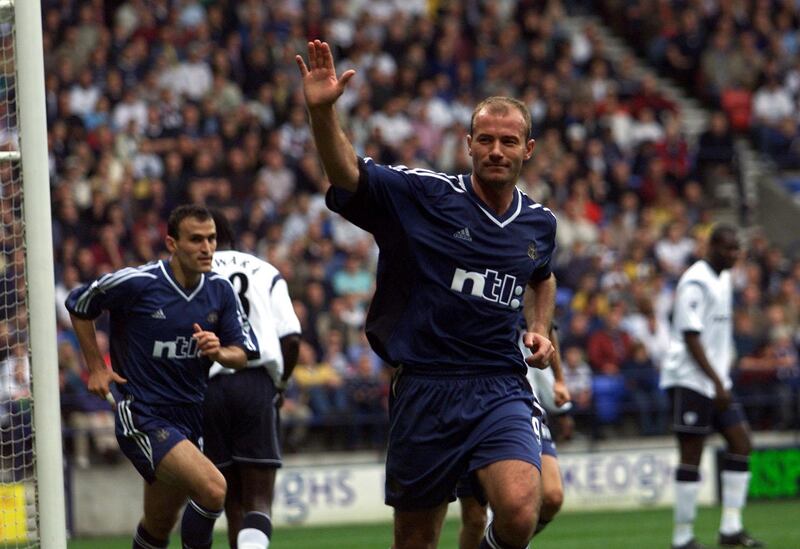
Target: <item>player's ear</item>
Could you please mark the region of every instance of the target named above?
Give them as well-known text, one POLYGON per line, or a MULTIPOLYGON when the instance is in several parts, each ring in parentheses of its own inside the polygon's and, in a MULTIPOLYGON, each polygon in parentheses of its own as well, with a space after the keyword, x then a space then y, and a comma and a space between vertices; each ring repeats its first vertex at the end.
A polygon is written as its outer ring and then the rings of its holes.
POLYGON ((525 161, 531 158, 533 151, 535 147, 535 140, 533 139, 529 139, 526 143, 526 151, 524 157, 525 161))
POLYGON ((471 144, 472 142, 472 137, 469 133, 466 137, 466 142, 469 156, 472 156, 471 144))
POLYGON ((170 253, 174 253, 177 248, 176 240, 171 236, 168 235, 165 240, 165 242, 167 249, 170 253))

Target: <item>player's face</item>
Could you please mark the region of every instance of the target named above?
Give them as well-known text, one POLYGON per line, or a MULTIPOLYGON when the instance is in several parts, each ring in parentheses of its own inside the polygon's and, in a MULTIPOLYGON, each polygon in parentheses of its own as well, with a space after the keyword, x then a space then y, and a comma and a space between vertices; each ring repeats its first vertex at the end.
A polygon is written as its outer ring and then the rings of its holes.
POLYGON ((736 235, 731 233, 726 233, 713 248, 711 256, 712 263, 721 270, 729 269, 733 267, 739 257, 740 249, 739 241, 736 235))
POLYGON ((504 111, 492 112, 483 109, 475 116, 472 135, 467 136, 468 151, 473 160, 473 171, 479 182, 495 189, 509 188, 516 184, 523 162, 531 157, 535 140, 527 139, 525 123, 522 113, 513 108, 509 108, 504 111))
POLYGON ((178 227, 178 239, 167 236, 167 245, 169 250, 180 265, 185 274, 196 274, 210 272, 212 268, 212 258, 217 246, 216 241, 216 229, 213 219, 200 220, 193 217, 187 217, 181 221, 178 227))

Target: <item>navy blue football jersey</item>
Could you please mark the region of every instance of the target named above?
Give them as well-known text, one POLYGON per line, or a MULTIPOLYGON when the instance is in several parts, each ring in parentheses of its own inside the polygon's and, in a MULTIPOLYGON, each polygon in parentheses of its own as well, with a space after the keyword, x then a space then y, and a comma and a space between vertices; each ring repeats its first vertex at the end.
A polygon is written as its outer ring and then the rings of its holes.
POLYGON ((512 367, 523 373, 527 369, 517 346, 517 332, 525 287, 529 281, 543 280, 551 274, 551 258, 555 248, 556 219, 552 213, 516 188, 511 206, 502 216, 497 216, 473 191, 470 175, 451 176, 426 170, 378 165, 370 159, 359 160, 360 177, 357 191, 353 193, 332 187, 327 196, 328 207, 373 234, 380 249, 375 292, 367 318, 367 335, 375 351, 390 364, 418 367, 447 367, 468 372, 512 367))
POLYGON ((104 276, 90 284, 74 289, 66 300, 67 309, 78 318, 95 319, 105 310, 110 311, 110 351, 113 369, 128 381, 117 387, 119 392, 149 404, 166 404, 201 403, 204 397, 211 360, 201 356, 193 335, 193 324, 197 323, 205 330, 215 332, 222 346, 237 345, 249 352, 257 352, 257 344, 232 285, 227 279, 213 273, 202 275, 196 287, 190 290, 182 288, 174 278, 168 262, 159 261, 136 268, 126 268, 104 276))

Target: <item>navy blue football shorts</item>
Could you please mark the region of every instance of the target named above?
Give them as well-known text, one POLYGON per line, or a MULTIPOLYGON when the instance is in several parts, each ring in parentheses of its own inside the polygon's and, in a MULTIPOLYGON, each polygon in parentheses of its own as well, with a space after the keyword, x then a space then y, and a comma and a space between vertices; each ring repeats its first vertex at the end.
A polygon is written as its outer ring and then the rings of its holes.
POLYGON ((203 408, 204 422, 204 453, 219 469, 237 463, 276 468, 282 465, 279 441, 279 415, 276 407, 277 391, 273 381, 265 367, 245 368, 232 374, 219 374, 209 380, 203 408))
POLYGON ((668 389, 668 394, 672 403, 673 422, 672 427, 675 433, 706 435, 715 430, 720 433, 730 427, 747 421, 741 404, 733 397, 731 402, 727 409, 721 412, 717 410, 712 399, 691 389, 677 386, 668 389))
POLYGON ((455 499, 456 483, 462 477, 497 461, 518 460, 529 462, 541 470, 541 450, 540 435, 531 419, 540 412, 533 406, 533 395, 526 379, 520 374, 469 375, 401 369, 395 375, 390 398, 390 428, 386 470, 385 503, 400 510, 409 510, 430 508, 455 499))
POLYGON ((200 404, 188 404, 168 406, 145 404, 128 397, 118 399, 115 420, 115 434, 122 451, 146 481, 152 484, 156 479, 155 472, 160 462, 173 447, 183 440, 188 440, 202 450, 202 408, 200 404))
POLYGON ((548 422, 548 417, 545 411, 542 417, 541 422, 541 451, 542 455, 548 455, 557 458, 558 456, 555 442, 552 437, 548 422))
MULTIPOLYGON (((460 478, 456 488, 456 495, 458 499, 469 497, 475 497, 482 506, 487 505, 488 501, 476 475, 472 472, 460 478)), ((541 456, 549 455, 557 459, 556 445, 552 438, 552 435, 547 422, 548 417, 546 412, 543 412, 541 419, 535 416, 532 419, 532 425, 535 431, 539 423, 541 431, 541 456)))

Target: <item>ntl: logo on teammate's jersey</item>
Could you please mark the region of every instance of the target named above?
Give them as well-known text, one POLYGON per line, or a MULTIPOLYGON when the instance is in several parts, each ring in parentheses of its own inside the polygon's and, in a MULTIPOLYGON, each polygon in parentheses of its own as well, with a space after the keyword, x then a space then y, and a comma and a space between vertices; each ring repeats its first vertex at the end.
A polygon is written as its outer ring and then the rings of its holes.
POLYGON ((156 358, 183 359, 195 358, 200 355, 197 340, 191 337, 178 336, 174 341, 154 341, 152 357, 156 358), (166 357, 163 355, 166 350, 166 357))

